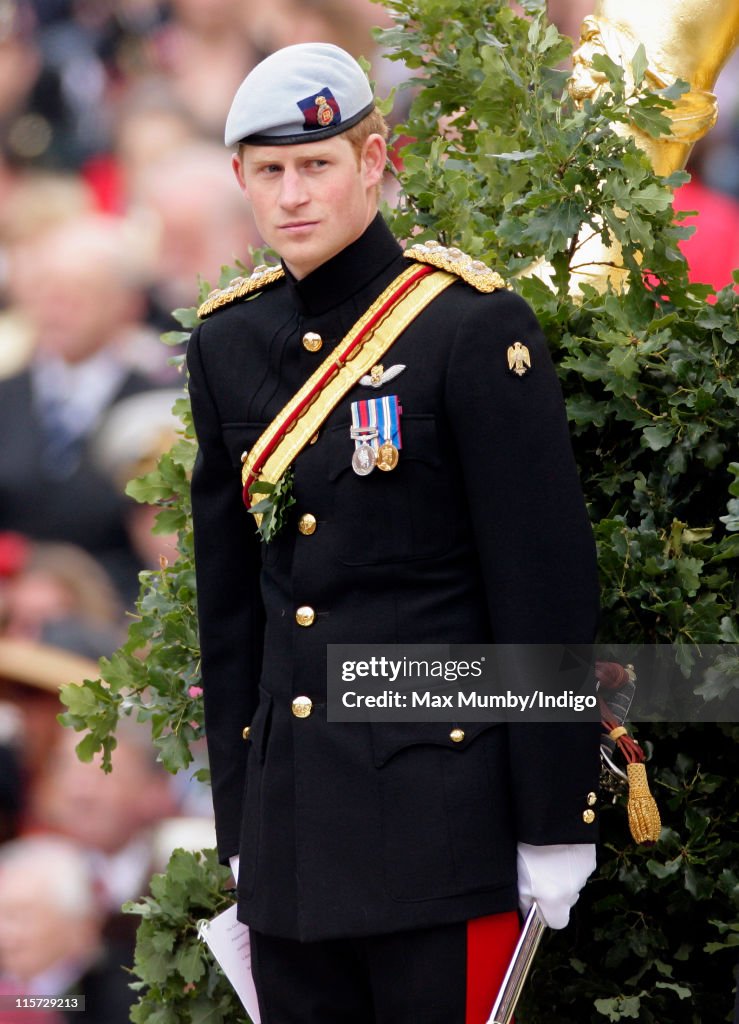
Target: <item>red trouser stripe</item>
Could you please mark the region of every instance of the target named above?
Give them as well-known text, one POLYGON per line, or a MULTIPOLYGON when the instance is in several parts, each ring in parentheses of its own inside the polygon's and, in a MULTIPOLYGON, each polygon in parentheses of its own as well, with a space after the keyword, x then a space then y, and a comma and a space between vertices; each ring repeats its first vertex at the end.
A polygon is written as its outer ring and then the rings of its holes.
POLYGON ((486 1024, 502 982, 520 933, 519 915, 513 911, 474 919, 467 922, 467 969, 466 1024, 486 1024))

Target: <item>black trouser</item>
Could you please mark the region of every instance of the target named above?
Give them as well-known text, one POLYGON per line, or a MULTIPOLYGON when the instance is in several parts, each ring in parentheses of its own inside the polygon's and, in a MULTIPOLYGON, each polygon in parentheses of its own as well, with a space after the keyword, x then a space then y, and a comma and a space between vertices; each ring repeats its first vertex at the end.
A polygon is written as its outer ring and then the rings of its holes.
POLYGON ((518 923, 516 914, 505 914, 481 920, 503 928, 495 949, 480 957, 480 933, 469 932, 467 922, 377 936, 303 943, 251 932, 252 966, 259 999, 262 1024, 479 1024, 485 1023, 517 936, 518 923), (468 943, 478 942, 477 954, 469 958, 480 978, 468 977, 468 943))

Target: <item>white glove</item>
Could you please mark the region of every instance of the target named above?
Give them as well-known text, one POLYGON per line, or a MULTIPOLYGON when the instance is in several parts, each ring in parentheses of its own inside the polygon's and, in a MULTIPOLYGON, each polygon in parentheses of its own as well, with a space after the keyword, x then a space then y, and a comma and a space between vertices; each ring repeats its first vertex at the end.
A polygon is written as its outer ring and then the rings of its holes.
POLYGON ((518 842, 517 850, 518 884, 519 904, 522 914, 526 915, 535 899, 548 926, 554 929, 564 928, 568 922, 570 910, 577 900, 581 889, 596 866, 596 844, 549 845, 537 846, 518 842))
POLYGON ((239 861, 239 855, 234 855, 229 858, 229 864, 235 881, 238 885, 239 861))

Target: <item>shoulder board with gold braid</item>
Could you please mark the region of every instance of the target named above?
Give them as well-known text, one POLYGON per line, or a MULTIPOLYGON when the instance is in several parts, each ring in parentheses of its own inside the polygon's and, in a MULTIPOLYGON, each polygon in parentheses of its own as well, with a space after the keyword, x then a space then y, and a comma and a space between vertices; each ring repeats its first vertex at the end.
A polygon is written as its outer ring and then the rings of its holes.
POLYGON ((510 289, 500 274, 494 271, 481 261, 473 258, 456 247, 445 247, 437 241, 431 240, 425 242, 412 244, 403 252, 406 258, 430 265, 456 275, 479 291, 485 293, 490 293, 497 290, 510 289))
POLYGON ((236 277, 224 288, 211 291, 204 302, 199 307, 197 312, 198 318, 204 318, 217 310, 260 290, 285 277, 282 266, 272 267, 261 265, 256 267, 249 277, 236 277))

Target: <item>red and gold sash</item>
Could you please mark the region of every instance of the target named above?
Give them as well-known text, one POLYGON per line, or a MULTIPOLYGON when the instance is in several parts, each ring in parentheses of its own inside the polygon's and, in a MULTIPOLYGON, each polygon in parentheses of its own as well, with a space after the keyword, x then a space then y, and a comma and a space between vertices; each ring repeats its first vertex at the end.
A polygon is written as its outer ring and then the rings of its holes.
MULTIPOLYGON (((276 484, 338 403, 387 351, 398 337, 429 302, 457 279, 453 273, 414 264, 399 275, 368 309, 306 382, 281 410, 254 444, 244 463, 242 472, 243 500, 248 509, 252 504, 250 490, 255 481, 276 484)), ((261 517, 255 513, 258 525, 261 517)))

